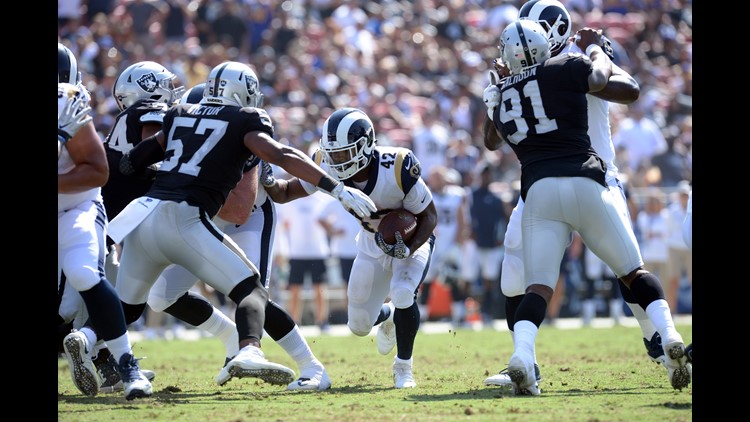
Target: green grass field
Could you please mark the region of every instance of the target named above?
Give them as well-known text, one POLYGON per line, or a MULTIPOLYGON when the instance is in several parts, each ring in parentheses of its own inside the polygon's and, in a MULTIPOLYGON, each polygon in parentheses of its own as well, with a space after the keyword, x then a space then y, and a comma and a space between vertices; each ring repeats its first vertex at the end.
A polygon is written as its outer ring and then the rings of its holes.
MULTIPOLYGON (((283 386, 274 386, 252 378, 234 379, 221 388, 212 382, 224 361, 223 346, 216 339, 139 341, 134 345, 135 357, 144 357, 140 367, 155 370, 154 393, 151 398, 126 401, 122 392, 85 397, 73 386, 64 357, 58 361, 58 421, 168 421, 172 422, 207 421, 440 421, 691 421, 693 417, 692 385, 680 392, 671 388, 664 368, 647 359, 639 328, 629 327, 562 329, 544 325, 537 339, 537 355, 543 376, 541 397, 503 395, 497 388, 484 386, 483 379, 505 367, 513 349, 509 333, 499 331, 448 330, 444 333, 417 335, 414 354, 414 373, 418 388, 398 390, 393 387, 391 368, 393 357, 378 354, 374 336, 363 337, 326 335, 307 338, 311 348, 325 365, 333 383, 332 389, 324 392, 287 392, 283 386)), ((262 346, 268 358, 297 370, 296 364, 268 337, 262 346)), ((687 345, 692 341, 692 325, 677 325, 687 345)))

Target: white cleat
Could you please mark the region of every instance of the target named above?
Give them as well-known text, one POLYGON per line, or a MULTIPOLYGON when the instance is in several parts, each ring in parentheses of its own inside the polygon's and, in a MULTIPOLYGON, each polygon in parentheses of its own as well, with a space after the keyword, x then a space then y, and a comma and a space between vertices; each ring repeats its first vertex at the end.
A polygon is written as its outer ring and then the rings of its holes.
POLYGON ((541 381, 541 374, 538 366, 535 362, 534 366, 535 376, 535 381, 534 385, 524 388, 519 388, 516 383, 513 382, 509 374, 508 367, 502 370, 497 374, 491 376, 485 379, 485 385, 499 387, 504 390, 515 395, 538 395, 542 393, 539 387, 539 381, 541 381))
POLYGON ((98 393, 100 381, 91 356, 91 349, 88 345, 88 341, 85 335, 79 331, 74 330, 64 338, 63 343, 65 354, 69 367, 74 385, 84 394, 88 396, 94 396, 98 393))
POLYGON ((216 375, 215 381, 217 385, 221 386, 227 383, 232 377, 227 368, 228 363, 232 360, 232 358, 227 358, 229 357, 225 358, 225 363, 224 365, 217 376, 216 375))
POLYGON ((393 320, 395 311, 395 307, 392 302, 388 302, 386 305, 390 307, 391 311, 390 316, 384 321, 380 323, 377 334, 377 344, 379 353, 383 355, 389 354, 392 351, 396 344, 396 328, 393 320))
POLYGON ((217 384, 222 385, 233 377, 243 378, 244 377, 252 377, 259 378, 268 383, 278 385, 287 385, 296 379, 295 372, 291 369, 280 364, 268 361, 260 348, 253 346, 246 346, 222 369, 216 379, 217 384), (229 375, 228 379, 225 375, 229 375))
POLYGON ((329 389, 332 384, 326 370, 324 368, 322 372, 312 377, 301 377, 287 385, 287 390, 294 391, 323 391, 329 389))
POLYGON ((692 364, 688 363, 688 359, 685 350, 685 344, 681 341, 669 342, 664 346, 665 358, 664 365, 666 366, 671 385, 675 389, 681 390, 687 387, 691 383, 692 373, 692 364))
POLYGON ((412 369, 412 360, 404 361, 395 356, 393 367, 393 372, 395 388, 399 389, 408 388, 415 388, 417 385, 414 379, 412 369))
POLYGON ((531 356, 523 356, 523 353, 516 351, 512 356, 509 362, 508 369, 508 374, 510 378, 516 386, 516 394, 521 395, 539 395, 541 391, 536 380, 533 357, 531 356))

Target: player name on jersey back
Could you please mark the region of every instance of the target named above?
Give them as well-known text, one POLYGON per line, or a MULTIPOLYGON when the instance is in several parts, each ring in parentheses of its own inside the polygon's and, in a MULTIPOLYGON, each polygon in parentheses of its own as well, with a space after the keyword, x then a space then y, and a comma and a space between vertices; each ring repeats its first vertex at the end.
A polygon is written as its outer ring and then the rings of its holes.
POLYGON ((506 77, 502 82, 501 90, 510 85, 517 83, 527 78, 532 76, 536 76, 536 72, 539 66, 537 66, 530 69, 528 69, 519 74, 506 77))

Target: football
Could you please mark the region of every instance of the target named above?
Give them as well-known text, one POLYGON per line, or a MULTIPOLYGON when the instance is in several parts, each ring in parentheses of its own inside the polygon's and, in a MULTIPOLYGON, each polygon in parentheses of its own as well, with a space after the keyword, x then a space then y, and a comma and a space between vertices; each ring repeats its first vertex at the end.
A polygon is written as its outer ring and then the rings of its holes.
POLYGON ((396 243, 395 232, 398 231, 400 232, 404 242, 409 241, 414 235, 416 231, 417 221, 416 216, 407 210, 403 209, 396 209, 385 215, 381 220, 378 227, 378 232, 382 235, 385 242, 392 245, 396 243))

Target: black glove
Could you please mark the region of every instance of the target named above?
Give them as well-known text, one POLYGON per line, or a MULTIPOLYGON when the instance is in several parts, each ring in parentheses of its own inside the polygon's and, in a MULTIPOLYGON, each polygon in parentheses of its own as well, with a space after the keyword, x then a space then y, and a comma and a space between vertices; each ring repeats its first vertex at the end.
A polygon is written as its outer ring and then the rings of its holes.
POLYGON ((385 242, 381 234, 378 232, 375 233, 375 240, 378 246, 383 252, 392 257, 399 259, 403 259, 407 258, 410 254, 410 250, 405 244, 401 235, 399 231, 395 231, 396 242, 393 246, 385 242))

